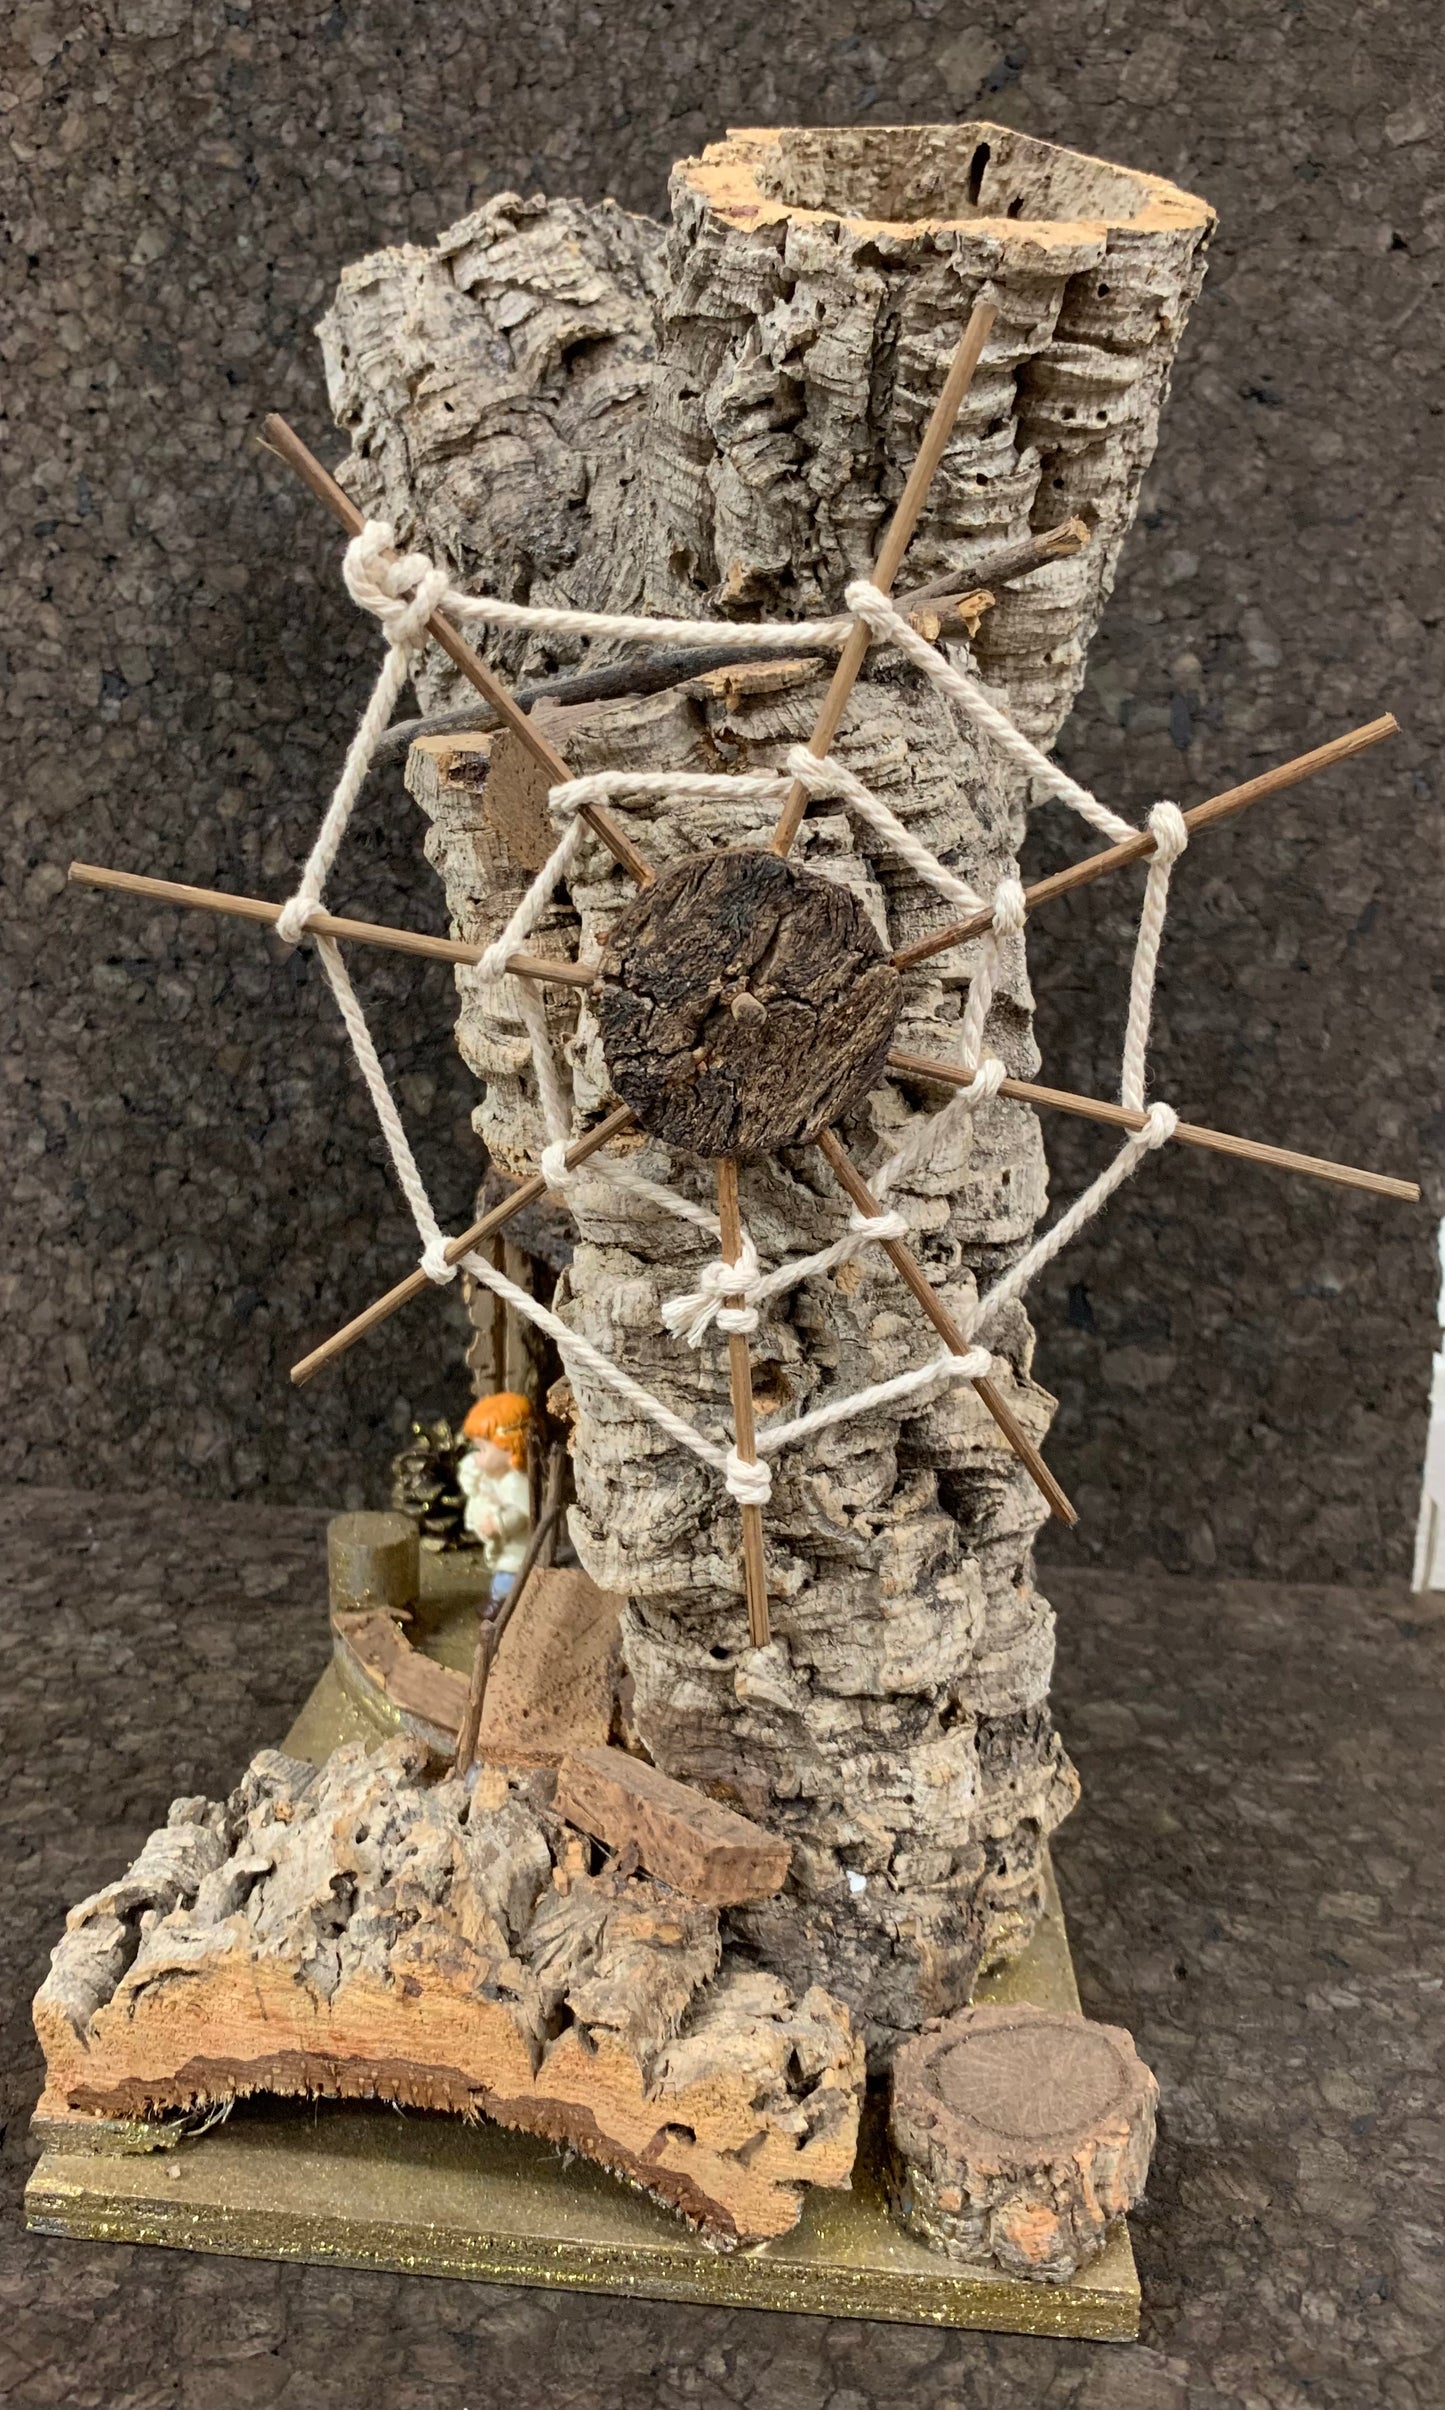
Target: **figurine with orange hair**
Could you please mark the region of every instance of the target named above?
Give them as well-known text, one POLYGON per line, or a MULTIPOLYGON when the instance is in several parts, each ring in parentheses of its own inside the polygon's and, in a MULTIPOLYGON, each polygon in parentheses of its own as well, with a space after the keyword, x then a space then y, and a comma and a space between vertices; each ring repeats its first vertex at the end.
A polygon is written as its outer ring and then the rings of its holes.
POLYGON ((533 1410, 526 1396, 503 1391, 476 1401, 463 1423, 463 1437, 469 1444, 458 1465, 457 1480, 466 1500, 465 1525, 481 1545, 491 1577, 491 1602, 494 1610, 506 1600, 525 1551, 531 1520, 527 1457, 533 1410))

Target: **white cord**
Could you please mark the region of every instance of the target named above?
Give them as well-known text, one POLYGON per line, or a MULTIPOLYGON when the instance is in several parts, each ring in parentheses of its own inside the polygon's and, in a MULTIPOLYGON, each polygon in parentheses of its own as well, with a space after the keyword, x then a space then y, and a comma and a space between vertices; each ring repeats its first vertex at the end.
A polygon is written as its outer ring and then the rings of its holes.
MULTIPOLYGON (((380 621, 389 647, 296 889, 277 920, 283 938, 298 943, 321 900, 362 785, 433 613, 542 630, 690 645, 716 643, 717 624, 538 609, 463 594, 419 551, 397 558, 393 529, 368 521, 345 555, 344 574, 352 597, 380 621)), ((966 914, 986 909, 972 887, 940 861, 847 766, 797 747, 787 757, 787 775, 609 771, 560 783, 548 798, 561 832, 554 850, 479 963, 483 978, 496 980, 541 920, 574 863, 587 805, 628 795, 777 800, 796 777, 813 793, 837 794, 928 884, 966 914)), ((728 626, 728 639, 761 650, 783 650, 805 632, 814 643, 843 644, 859 618, 878 641, 892 644, 982 728, 1010 761, 1115 840, 1137 833, 1047 759, 977 684, 924 640, 876 586, 859 579, 846 590, 852 618, 812 623, 728 626)), ((745 1231, 736 1262, 713 1258, 701 1267, 693 1290, 663 1303, 663 1324, 696 1348, 710 1329, 752 1336, 765 1301, 839 1264, 868 1244, 906 1238, 910 1224, 900 1211, 884 1205, 875 1214, 852 1213, 845 1237, 763 1275, 754 1243, 745 1231)), ((472 1250, 459 1260, 471 1275, 553 1339, 571 1376, 586 1371, 721 1476, 731 1496, 745 1504, 765 1505, 772 1489, 769 1469, 711 1441, 557 1316, 472 1250)), ((952 1126, 997 1095, 1005 1066, 982 1052, 984 1025, 993 1000, 1002 943, 1023 927, 1026 900, 1016 879, 1004 878, 995 890, 990 928, 973 975, 960 1033, 971 1084, 938 1113, 919 1122, 873 1177, 881 1196, 937 1147, 952 1126)), ((693 1201, 597 1156, 572 1171, 567 1164, 572 1106, 553 1052, 543 999, 530 982, 513 980, 530 1045, 546 1136, 539 1160, 543 1178, 554 1192, 594 1175, 718 1235, 717 1215, 693 1201)), ((422 1243, 422 1268, 439 1284, 456 1275, 353 987, 335 943, 318 936, 318 949, 422 1243)), ((1146 1046, 1171 869, 1188 840, 1178 807, 1161 802, 1149 815, 1155 843, 1134 957, 1123 1078, 1124 1101, 1143 1109, 1146 1046)), ((971 1324, 979 1328, 1023 1289, 1177 1125, 1172 1108, 1157 1102, 1111 1165, 976 1305, 971 1324)), ((771 1427, 758 1437, 759 1457, 953 1378, 983 1379, 993 1359, 975 1344, 771 1427)))

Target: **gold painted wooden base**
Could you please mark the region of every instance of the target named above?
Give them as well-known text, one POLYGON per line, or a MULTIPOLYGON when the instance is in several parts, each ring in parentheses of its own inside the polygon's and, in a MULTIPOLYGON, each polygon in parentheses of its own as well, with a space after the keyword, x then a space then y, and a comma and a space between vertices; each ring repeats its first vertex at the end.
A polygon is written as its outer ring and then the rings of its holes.
MULTIPOLYGON (((70 2128, 34 2129, 45 2150, 26 2190, 27 2224, 38 2233, 595 2292, 1043 2335, 1131 2341, 1139 2329, 1139 2288, 1127 2232, 1121 2224, 1098 2259, 1068 2286, 1039 2285, 957 2267, 907 2234, 889 2214, 881 2179, 882 2107, 871 2106, 851 2194, 811 2193, 794 2233, 769 2244, 722 2253, 706 2245, 667 2210, 580 2160, 569 2164, 545 2143, 492 2126, 368 2105, 270 2101, 239 2105, 230 2119, 202 2134, 130 2121, 98 2122, 81 2150, 70 2128)), ((977 1998, 1077 2010, 1078 1998, 1060 1905, 1051 1883, 1048 1910, 1025 1954, 979 1986, 977 1998)), ((375 1737, 379 1728, 329 1667, 283 1745, 297 1754, 323 1755, 342 1738, 375 1737)))

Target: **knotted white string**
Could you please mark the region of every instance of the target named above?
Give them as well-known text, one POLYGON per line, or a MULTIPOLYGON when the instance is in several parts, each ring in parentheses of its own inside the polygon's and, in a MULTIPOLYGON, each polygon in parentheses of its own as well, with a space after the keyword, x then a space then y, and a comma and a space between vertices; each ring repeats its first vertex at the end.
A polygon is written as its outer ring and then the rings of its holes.
POLYGON ((1189 832, 1183 813, 1175 803, 1161 800, 1149 811, 1148 824, 1157 846, 1149 866, 1132 967, 1128 1015, 1122 1060, 1121 1103, 1134 1110, 1144 1110, 1146 1048, 1152 1016, 1157 966, 1167 907, 1168 890, 1173 866, 1188 846, 1189 832))
MULTIPOLYGON (((548 610, 460 594, 424 553, 396 556, 394 530, 369 521, 347 551, 343 572, 353 598, 379 620, 388 649, 300 880, 276 923, 284 939, 298 943, 317 910, 373 754, 435 610, 500 625, 689 645, 716 643, 716 624, 548 610)), ((986 908, 973 889, 938 859, 847 766, 797 748, 782 775, 612 771, 562 783, 549 796, 559 841, 478 965, 484 980, 507 978, 507 962, 537 926, 575 860, 586 805, 628 795, 775 801, 796 777, 813 793, 838 795, 928 884, 968 916, 986 908)), ((704 1264, 694 1291, 663 1304, 664 1324, 696 1347, 710 1327, 751 1335, 764 1300, 841 1263, 865 1245, 908 1236, 907 1217, 886 1205, 874 1214, 852 1213, 844 1238, 763 1275, 752 1239, 744 1232, 737 1262, 704 1264)), ((975 682, 930 646, 869 580, 848 587, 849 608, 877 640, 892 644, 979 725, 1016 766, 1116 841, 1137 833, 1046 759, 975 682)), ((554 1340, 571 1375, 588 1372, 721 1476, 731 1496, 761 1506, 771 1493, 771 1472, 717 1445, 474 1251, 460 1266, 554 1340)), ((1023 926, 1025 899, 1016 878, 998 883, 961 1030, 970 1085, 911 1132, 872 1178, 881 1195, 941 1141, 950 1115, 969 1114, 998 1093, 1005 1065, 981 1052, 1003 942, 1023 926)), ((329 938, 317 945, 422 1242, 422 1266, 434 1282, 456 1275, 339 950, 329 938)), ((1144 1056, 1170 872, 1188 837, 1177 806, 1161 802, 1149 816, 1155 841, 1132 977, 1123 1087, 1142 1111, 1144 1056)), ((1158 1102, 1106 1171, 977 1304, 969 1321, 978 1328, 1024 1287, 1177 1125, 1171 1108, 1158 1102)), ((987 1348, 974 1344, 769 1428, 757 1442, 760 1458, 812 1434, 957 1378, 982 1379, 993 1363, 987 1348)), ((543 999, 528 982, 512 979, 530 1044, 547 1138, 539 1162, 548 1188, 560 1192, 584 1173, 566 1165, 571 1107, 552 1049, 543 999)), ((584 1168, 718 1235, 717 1216, 692 1201, 597 1156, 584 1168)), ((775 651, 798 641, 797 623, 728 627, 728 641, 775 651)), ((854 626, 851 619, 802 624, 815 642, 843 644, 854 626)))
POLYGON ((772 1492, 772 1475, 769 1466, 762 1460, 750 1461, 743 1458, 735 1448, 727 1452, 724 1477, 728 1493, 741 1504, 762 1507, 768 1503, 772 1492))

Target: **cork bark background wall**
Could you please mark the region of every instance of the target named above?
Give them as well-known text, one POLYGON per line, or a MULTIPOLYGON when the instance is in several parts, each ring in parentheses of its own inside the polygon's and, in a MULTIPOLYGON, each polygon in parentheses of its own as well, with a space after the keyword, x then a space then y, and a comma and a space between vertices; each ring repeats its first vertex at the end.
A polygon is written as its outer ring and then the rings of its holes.
MULTIPOLYGON (((416 1252, 312 964, 244 932, 62 889, 71 854, 280 896, 341 754, 374 647, 340 590, 330 529, 251 440, 273 406, 334 459, 313 328, 343 264, 383 241, 425 240, 489 192, 518 185, 660 211, 667 166, 732 124, 989 116, 1165 174, 1214 202, 1222 219, 1137 526, 1062 750, 1070 768, 1135 817, 1161 792, 1186 803, 1386 707, 1407 732, 1368 761, 1199 843, 1178 877, 1161 988, 1156 1086, 1192 1117, 1430 1178, 1440 1203, 1440 283, 1445 105, 1432 9, 1221 3, 1202 41, 1184 0, 801 0, 789 10, 679 11, 662 0, 505 0, 470 19, 434 0, 252 9, 247 0, 23 0, 0 27, 0 205, 6 222, 4 611, 5 1153, 11 1169, 0 1472, 7 1478, 332 1502, 372 1495, 407 1413, 460 1403, 458 1307, 429 1299, 302 1398, 284 1380, 293 1353, 391 1280, 416 1252)), ((1037 1294, 1041 1372, 1064 1399, 1051 1454, 1086 1514, 1081 1548, 1106 1562, 1334 1578, 1407 1567, 1435 1334, 1432 1218, 1172 1152, 1123 1195, 1037 1294)), ((1047 1077, 1105 1094, 1117 1076, 1130 897, 1099 887, 1037 921, 1030 943, 1047 1077)), ((378 956, 357 966, 444 1221, 469 1200, 471 1084, 452 1051, 446 974, 378 956)), ((438 899, 398 770, 370 790, 341 908, 438 926, 438 899)), ((1045 1131, 1060 1196, 1103 1158, 1090 1133, 1056 1121, 1045 1131)), ((1035 835, 1034 868, 1055 867, 1052 821, 1035 835)))

